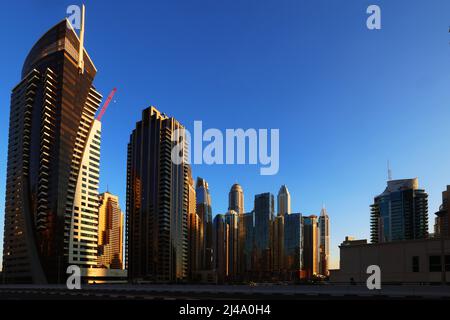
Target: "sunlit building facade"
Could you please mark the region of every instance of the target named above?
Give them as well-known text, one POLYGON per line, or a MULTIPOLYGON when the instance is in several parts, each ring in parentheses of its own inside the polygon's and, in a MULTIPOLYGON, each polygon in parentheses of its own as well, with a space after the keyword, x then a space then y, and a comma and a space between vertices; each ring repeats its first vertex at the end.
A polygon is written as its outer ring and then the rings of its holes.
POLYGON ((118 196, 117 196, 107 192, 100 194, 99 199, 100 204, 99 208, 98 231, 98 265, 101 268, 116 269, 123 269, 124 265, 123 262, 123 237, 124 215, 121 209, 120 209, 118 196))
POLYGON ((182 158, 181 164, 173 163, 171 154, 174 146, 182 141, 186 141, 184 127, 175 119, 167 116, 153 107, 149 107, 142 112, 142 120, 136 123, 136 127, 131 134, 128 146, 127 171, 127 242, 128 276, 131 281, 146 280, 160 282, 182 282, 188 279, 188 216, 189 184, 189 170, 187 162, 187 143, 180 151, 182 158))
POLYGON ((291 197, 286 185, 282 185, 278 193, 277 198, 277 210, 278 216, 283 216, 291 213, 291 197))
POLYGON ((242 187, 238 184, 234 184, 231 188, 230 192, 229 193, 229 206, 228 210, 232 210, 236 212, 238 214, 243 214, 245 210, 244 207, 244 195, 242 187))
POLYGON ((329 258, 330 250, 329 252, 330 246, 330 222, 329 217, 327 211, 325 207, 323 207, 320 214, 319 219, 319 228, 320 234, 319 249, 320 261, 319 270, 321 275, 328 276, 329 274, 329 258))
POLYGON ((101 123, 95 120, 95 114, 101 102, 102 97, 92 84, 97 71, 92 61, 84 48, 83 43, 67 20, 63 20, 48 31, 37 41, 28 54, 22 69, 22 81, 12 90, 11 99, 6 192, 3 261, 3 270, 6 282, 45 283, 65 282, 67 264, 74 264, 84 268, 92 268, 97 266, 98 204, 98 193, 101 123))
POLYGON ((303 268, 305 272, 305 278, 311 278, 319 273, 319 252, 320 230, 318 224, 318 217, 314 215, 309 216, 304 216, 303 219, 303 268))

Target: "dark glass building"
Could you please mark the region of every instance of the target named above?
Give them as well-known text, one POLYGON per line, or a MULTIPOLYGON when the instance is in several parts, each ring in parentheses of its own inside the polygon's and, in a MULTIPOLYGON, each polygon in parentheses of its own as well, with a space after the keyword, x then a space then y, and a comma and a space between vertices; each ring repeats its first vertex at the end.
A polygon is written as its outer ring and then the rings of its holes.
POLYGON ((213 251, 212 246, 212 211, 211 200, 208 183, 202 178, 198 177, 196 185, 196 206, 197 214, 199 218, 200 222, 200 232, 201 236, 200 243, 200 253, 199 251, 200 259, 199 266, 200 270, 211 270, 212 268, 213 251))
POLYGON ((141 121, 137 122, 136 127, 130 136, 130 141, 128 145, 127 174, 127 242, 128 276, 130 280, 147 280, 163 282, 177 282, 186 280, 188 269, 188 238, 189 166, 187 162, 187 145, 180 151, 183 160, 181 164, 173 163, 171 154, 178 141, 185 140, 184 128, 178 121, 163 114, 153 107, 149 107, 143 111, 141 121))
POLYGON ((254 231, 255 255, 255 262, 254 269, 262 275, 272 272, 271 260, 272 260, 271 250, 272 240, 272 224, 274 220, 274 196, 270 193, 264 193, 255 196, 254 205, 255 224, 254 231))
POLYGON ((94 117, 102 98, 92 84, 97 71, 73 28, 67 20, 63 20, 48 31, 33 46, 25 60, 22 70, 22 81, 12 90, 11 99, 6 188, 3 260, 3 270, 6 282, 45 283, 65 282, 67 264, 75 264, 88 268, 96 266, 97 245, 98 195, 98 186, 100 146, 100 125, 94 117), (92 175, 92 198, 81 201, 81 192, 89 187, 82 180, 82 174, 92 175), (92 153, 94 160, 89 162, 92 153), (93 204, 94 210, 88 209, 93 204))
POLYGON ((284 217, 284 265, 286 272, 287 270, 288 279, 296 279, 300 278, 301 272, 303 269, 303 221, 301 213, 293 213, 291 214, 286 214, 284 217))
POLYGON ((374 199, 374 203, 371 207, 371 239, 372 243, 377 243, 403 240, 420 239, 427 238, 428 234, 428 196, 424 189, 419 189, 417 177, 414 179, 394 180, 388 181, 386 190, 374 199))
POLYGON ((217 279, 219 283, 223 283, 225 281, 227 274, 227 265, 228 243, 229 245, 228 237, 227 226, 224 214, 218 214, 214 217, 213 226, 213 249, 213 269, 217 275, 217 279))

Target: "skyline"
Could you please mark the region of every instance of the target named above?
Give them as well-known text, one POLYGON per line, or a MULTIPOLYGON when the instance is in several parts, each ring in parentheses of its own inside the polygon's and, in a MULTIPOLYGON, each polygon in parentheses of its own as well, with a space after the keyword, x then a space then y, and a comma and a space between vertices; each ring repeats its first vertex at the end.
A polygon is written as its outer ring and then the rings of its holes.
MULTIPOLYGON (((210 5, 214 16, 221 18, 216 23, 211 16, 206 17, 192 8, 186 12, 171 11, 171 4, 155 6, 169 18, 173 15, 187 19, 196 15, 203 17, 198 24, 188 23, 188 27, 198 32, 191 34, 190 40, 198 40, 191 44, 182 40, 183 32, 170 25, 171 20, 165 22, 163 13, 160 17, 156 14, 155 30, 138 24, 143 22, 125 20, 125 26, 137 24, 143 28, 140 32, 149 32, 153 36, 160 33, 156 38, 158 45, 153 53, 142 53, 131 45, 144 49, 144 45, 133 41, 143 34, 139 33, 130 37, 128 47, 126 37, 121 37, 120 41, 112 39, 117 35, 127 35, 124 27, 113 23, 104 17, 106 6, 87 1, 87 10, 86 47, 101 71, 94 82, 104 98, 113 87, 118 87, 117 103, 111 105, 103 120, 102 140, 101 175, 100 192, 106 191, 107 184, 111 192, 119 195, 120 205, 124 209, 125 197, 126 143, 131 129, 139 119, 142 109, 153 104, 159 109, 176 118, 189 128, 195 120, 203 120, 209 127, 224 128, 280 128, 280 173, 273 177, 260 177, 257 166, 192 166, 194 178, 200 175, 209 182, 212 201, 213 216, 227 211, 228 192, 231 185, 237 182, 243 187, 247 211, 251 209, 255 194, 270 192, 275 195, 282 184, 286 184, 289 188, 292 198, 292 211, 318 215, 324 202, 332 220, 331 236, 332 240, 331 261, 338 259, 337 247, 346 235, 353 235, 359 238, 368 238, 370 226, 370 206, 374 197, 384 190, 387 173, 386 162, 389 158, 392 166, 394 179, 419 177, 420 184, 430 195, 430 217, 434 218, 434 213, 440 205, 441 193, 450 182, 450 173, 446 171, 444 163, 438 164, 450 152, 439 143, 439 138, 447 135, 449 130, 445 128, 444 120, 450 111, 444 109, 449 97, 444 86, 449 76, 442 74, 449 69, 448 54, 448 38, 446 21, 450 21, 450 17, 445 17, 442 8, 450 5, 442 3, 433 21, 420 22, 416 20, 416 25, 408 26, 408 34, 400 34, 407 38, 419 30, 418 25, 429 28, 418 33, 419 40, 415 48, 419 51, 406 57, 410 59, 405 61, 399 56, 390 57, 385 53, 380 60, 386 60, 391 63, 402 61, 404 64, 391 71, 373 59, 376 55, 368 55, 365 61, 353 61, 357 67, 364 67, 361 72, 353 70, 354 80, 340 74, 333 80, 334 75, 305 66, 293 56, 295 52, 300 56, 301 50, 297 51, 293 49, 305 48, 299 44, 297 34, 293 31, 280 39, 275 39, 283 31, 288 30, 291 25, 295 26, 293 19, 295 14, 305 15, 308 11, 289 12, 287 3, 296 8, 296 3, 286 2, 280 6, 269 22, 279 22, 272 34, 259 34, 258 31, 270 32, 269 24, 265 25, 260 21, 269 13, 266 6, 250 18, 256 18, 256 26, 245 20, 245 13, 254 12, 249 4, 242 5, 244 13, 232 11, 234 4, 210 5), (301 95, 306 95, 305 101, 318 99, 313 105, 327 108, 324 95, 312 90, 312 97, 308 97, 308 91, 315 86, 315 82, 328 79, 328 85, 334 88, 328 103, 338 96, 340 111, 325 109, 328 114, 316 113, 309 108, 302 109, 305 119, 299 131, 305 135, 296 136, 297 131, 290 128, 298 123, 290 119, 300 115, 295 112, 295 104, 301 100, 294 91, 299 90, 301 95), (378 127, 373 124, 369 125, 363 115, 374 120, 386 120, 386 131, 401 135, 403 130, 396 128, 396 121, 403 120, 402 112, 407 112, 407 101, 411 102, 417 98, 423 98, 420 102, 411 105, 420 112, 422 106, 434 102, 434 109, 426 114, 415 115, 409 112, 411 124, 405 124, 405 130, 412 130, 419 124, 430 130, 420 137, 416 135, 404 137, 378 134, 368 135, 363 129, 370 130, 378 127), (199 53, 197 45, 201 42, 199 38, 209 38, 210 33, 201 31, 204 23, 212 24, 215 30, 224 32, 218 35, 219 40, 228 40, 227 44, 237 42, 244 48, 243 52, 234 56, 230 51, 225 52, 232 58, 219 61, 220 50, 227 48, 225 44, 220 45, 218 40, 212 42, 218 48, 203 46, 210 53, 216 53, 205 60, 195 59, 194 53, 199 53), (407 67, 416 66, 414 58, 431 54, 422 47, 428 44, 433 50, 442 49, 437 55, 435 61, 425 61, 421 67, 421 77, 417 75, 410 82, 406 82, 406 87, 398 88, 401 93, 392 92, 390 86, 401 80, 407 81, 408 76, 415 75, 407 67), (121 61, 121 50, 114 51, 118 46, 125 50, 136 50, 133 56, 141 63, 141 67, 148 71, 158 70, 156 79, 147 86, 139 80, 148 80, 145 75, 131 74, 134 65, 135 69, 138 62, 130 61, 121 61), (231 33, 226 33, 222 24, 229 14, 239 16, 240 27, 244 26, 255 39, 236 34, 238 25, 232 27, 231 33), (285 46, 286 51, 271 49, 270 53, 259 52, 261 56, 250 55, 257 49, 264 49, 263 36, 276 44, 285 46), (257 72, 264 62, 272 62, 261 75, 273 73, 274 78, 265 78, 267 83, 249 75, 245 71, 257 72), (177 45, 165 40, 167 35, 171 35, 180 41, 179 46, 188 49, 186 58, 173 52, 177 45), (375 81, 365 86, 357 81, 371 79, 367 75, 376 70, 382 70, 380 80, 386 83, 380 84, 375 81), (228 110, 217 110, 217 114, 207 115, 212 105, 212 101, 224 109, 233 107, 236 112, 240 112, 241 117, 235 117, 233 113, 229 114, 228 110), (364 154, 372 150, 377 145, 381 150, 368 164, 363 164, 364 154), (380 113, 392 111, 391 117, 377 115, 371 107, 380 104, 387 101, 390 108, 384 107, 379 108, 380 113), (426 72, 427 67, 432 67, 433 76, 440 75, 434 84, 438 87, 433 89, 427 81, 431 75, 426 72), (359 94, 351 106, 346 106, 355 90, 365 92, 373 89, 367 94, 359 94), (294 71, 302 72, 302 67, 306 68, 312 81, 309 83, 294 71), (338 140, 347 138, 361 149, 357 153, 348 145, 338 140), (261 113, 245 112, 246 105, 261 106, 261 113), (318 130, 324 129, 323 136, 315 137, 313 120, 318 120, 315 125, 322 124, 318 130), (271 104, 282 101, 286 116, 271 104), (345 88, 345 84, 339 85, 340 80, 352 85, 358 89, 338 91, 345 88), (289 80, 299 80, 305 87, 290 86, 289 80), (408 98, 400 93, 406 94, 411 86, 415 89, 414 95, 408 98), (187 74, 191 63, 192 71, 200 67, 199 75, 187 74), (363 111, 356 108, 357 102, 368 102, 363 111), (353 127, 345 132, 344 127, 352 124, 355 120, 359 121, 359 125, 353 127), (220 70, 225 74, 224 78, 217 79, 212 76, 220 70), (273 57, 280 58, 287 55, 288 62, 283 64, 277 58, 273 64, 273 57), (398 70, 407 73, 401 77, 396 75, 392 80, 388 81, 398 70), (418 152, 411 149, 417 145, 423 146, 423 152, 418 152), (273 109, 281 114, 280 119, 272 116, 273 109), (371 92, 380 92, 380 97, 371 97, 371 92), (244 40, 254 39, 256 43, 246 44, 244 40), (343 123, 334 123, 333 117, 337 117, 343 123), (245 77, 241 81, 232 72, 245 77), (436 159, 427 159, 427 155, 436 155, 436 159), (436 71, 439 63, 446 67, 436 71), (239 86, 245 86, 245 92, 239 91, 239 86), (184 108, 185 100, 192 108, 184 108), (386 142, 381 137, 395 139, 386 142), (441 26, 429 33, 431 27, 441 26), (281 22, 283 17, 289 18, 285 23, 281 22), (171 53, 168 58, 163 57, 164 53, 171 53), (401 147, 400 152, 396 153, 395 147, 401 147), (422 83, 421 87, 416 89, 417 82, 422 83), (224 7, 228 9, 223 13, 219 10, 224 7), (325 159, 318 156, 323 151, 325 159), (246 83, 255 80, 253 86, 246 83), (238 72, 238 67, 243 67, 243 71, 238 72), (272 88, 272 93, 267 93, 268 88, 272 88), (231 89, 232 94, 223 93, 231 89), (125 112, 129 114, 128 118, 124 117, 125 112), (300 148, 295 144, 301 141, 300 148), (314 76, 315 71, 322 74, 314 76), (108 26, 112 27, 110 31, 106 30, 108 26), (179 99, 174 97, 181 93, 179 99), (323 140, 329 138, 331 143, 323 140), (105 42, 112 47, 104 46, 105 42), (123 145, 122 152, 118 147, 123 145), (193 88, 192 94, 187 92, 193 88), (376 101, 366 101, 372 98, 376 101), (170 67, 171 61, 175 66, 170 67), (280 64, 281 72, 277 69, 280 64), (414 143, 407 142, 414 139, 414 143), (203 78, 204 74, 210 77, 203 78), (281 78, 284 82, 278 83, 281 78), (230 67, 232 71, 225 70, 230 67), (233 106, 230 102, 237 103, 233 106), (329 184, 329 179, 334 182, 329 184), (293 66, 295 70, 289 70, 293 66), (265 117, 264 112, 269 113, 265 117), (158 67, 159 62, 163 65, 158 67), (168 68, 169 74, 165 72, 168 68), (212 68, 213 72, 207 68, 212 68), (201 104, 196 103, 200 100, 201 104)), ((14 19, 15 15, 26 16, 30 14, 24 10, 11 11, 7 18, 2 15, 2 23, 7 20, 11 29, 17 30, 14 39, 11 43, 14 57, 10 57, 10 52, 0 52, 1 61, 13 61, 4 67, 4 78, 7 82, 0 90, 0 96, 5 107, 9 106, 9 93, 20 77, 20 71, 23 60, 29 49, 42 33, 64 17, 65 10, 69 2, 53 7, 49 5, 36 6, 37 12, 36 19, 25 19, 33 22, 33 28, 29 27, 31 22, 24 27, 19 24, 19 19, 14 19), (20 44, 15 38, 20 31, 20 44), (17 21, 17 28, 13 25, 17 21)), ((350 5, 343 6, 344 10, 336 5, 328 3, 331 8, 338 9, 350 20, 343 25, 338 25, 337 32, 341 35, 353 27, 359 42, 368 46, 364 52, 376 49, 378 45, 402 47, 407 39, 397 38, 401 22, 394 23, 392 19, 394 14, 388 10, 393 10, 408 18, 408 12, 405 13, 401 4, 389 4, 379 0, 384 12, 388 11, 383 17, 383 36, 364 29, 365 16, 364 5, 354 2, 350 5), (392 43, 393 39, 399 39, 398 43, 392 43), (388 39, 382 40, 386 34, 388 39), (394 37, 391 33, 394 28, 394 37)), ((328 16, 334 12, 330 7, 325 10, 323 3, 316 5, 304 4, 300 6, 311 7, 312 14, 328 16)), ((352 55, 351 51, 345 50, 338 45, 339 40, 327 39, 331 41, 332 48, 338 49, 337 54, 347 66, 356 55, 347 59, 341 55, 345 53, 352 55)), ((340 66, 328 60, 318 59, 311 63, 317 67, 324 61, 333 70, 341 70, 340 66)), ((7 129, 3 129, 0 136, 3 141, 1 148, 2 154, 6 154, 7 129)), ((2 157, 0 176, 5 181, 6 157, 2 157)), ((4 199, 0 204, 0 227, 3 228, 4 199)), ((0 119, 3 128, 7 128, 7 113, 3 113, 0 119)), ((420 11, 421 5, 415 4, 406 9, 416 13, 420 11)), ((8 28, 2 28, 1 35, 8 40, 12 35, 8 34, 8 28)), ((313 49, 320 49, 324 45, 313 41, 313 49)), ((4 195, 4 183, 1 183, 0 192, 3 200, 4 195)), ((423 7, 423 14, 430 13, 432 9, 423 7)), ((306 51, 306 55, 312 57, 315 50, 306 51)), ((304 30, 307 38, 312 39, 313 35, 304 30)), ((405 22, 400 15, 395 15, 395 19, 405 22)), ((140 13, 133 7, 133 13, 139 17, 140 13)), ((333 25, 336 20, 321 23, 333 25)), ((311 26, 315 25, 315 21, 305 21, 311 26)), ((186 9, 186 5, 177 3, 182 9, 186 9)), ((355 49, 359 54, 361 49, 356 45, 355 49)), ((434 220, 430 219, 430 231, 434 220)), ((117 15, 119 11, 112 11, 111 14, 117 15)), ((197 0, 196 4, 206 4, 197 0)), ((263 5, 270 7, 266 1, 263 5)), ((152 46, 151 41, 145 44, 152 46)), ((24 4, 16 4, 19 8, 24 4)), ((326 53, 322 53, 326 57, 330 58, 326 53)), ((206 58, 205 52, 201 57, 206 58)), ((150 14, 155 11, 149 10, 150 14)))

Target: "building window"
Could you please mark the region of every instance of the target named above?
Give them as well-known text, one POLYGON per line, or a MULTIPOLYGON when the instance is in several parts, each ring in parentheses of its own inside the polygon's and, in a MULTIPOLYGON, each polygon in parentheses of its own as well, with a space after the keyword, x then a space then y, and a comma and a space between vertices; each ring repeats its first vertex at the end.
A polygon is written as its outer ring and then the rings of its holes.
POLYGON ((429 271, 432 272, 441 272, 441 257, 439 256, 430 256, 429 259, 429 271))
POLYGON ((419 272, 419 256, 413 256, 412 259, 412 272, 419 272))

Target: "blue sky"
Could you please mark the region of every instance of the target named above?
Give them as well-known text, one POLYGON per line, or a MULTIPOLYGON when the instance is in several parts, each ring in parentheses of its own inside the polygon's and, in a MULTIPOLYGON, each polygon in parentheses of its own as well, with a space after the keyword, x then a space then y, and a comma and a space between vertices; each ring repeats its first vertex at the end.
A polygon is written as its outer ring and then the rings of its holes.
MULTIPOLYGON (((286 184, 291 192, 293 211, 317 215, 325 202, 331 219, 332 255, 335 262, 338 257, 338 245, 347 234, 366 239, 369 234, 369 206, 375 196, 384 190, 387 176, 386 161, 390 160, 394 178, 419 178, 420 185, 429 192, 430 228, 434 222, 433 214, 440 204, 442 190, 450 183, 449 157, 450 115, 450 45, 450 2, 443 0, 430 1, 298 0, 279 0, 101 1, 86 1, 86 47, 98 70, 95 84, 105 97, 113 87, 119 88, 115 100, 103 118, 101 174, 101 192, 108 186, 110 191, 119 195, 122 208, 125 209, 126 147, 130 133, 145 107, 153 105, 192 128, 194 120, 202 120, 204 128, 280 128, 280 172, 274 176, 259 176, 259 166, 193 166, 193 175, 207 178, 211 191, 214 214, 226 212, 229 187, 237 181, 244 187, 246 211, 252 210, 254 194, 270 191, 276 195, 281 184, 286 184), (377 3, 382 9, 382 31, 369 31, 366 27, 366 7, 377 3)), ((63 18, 68 4, 81 4, 76 1, 11 1, 0 10, 1 66, 0 106, 4 109, 0 114, 0 225, 3 230, 4 197, 10 91, 19 81, 23 61, 34 42, 47 30, 63 18)))

